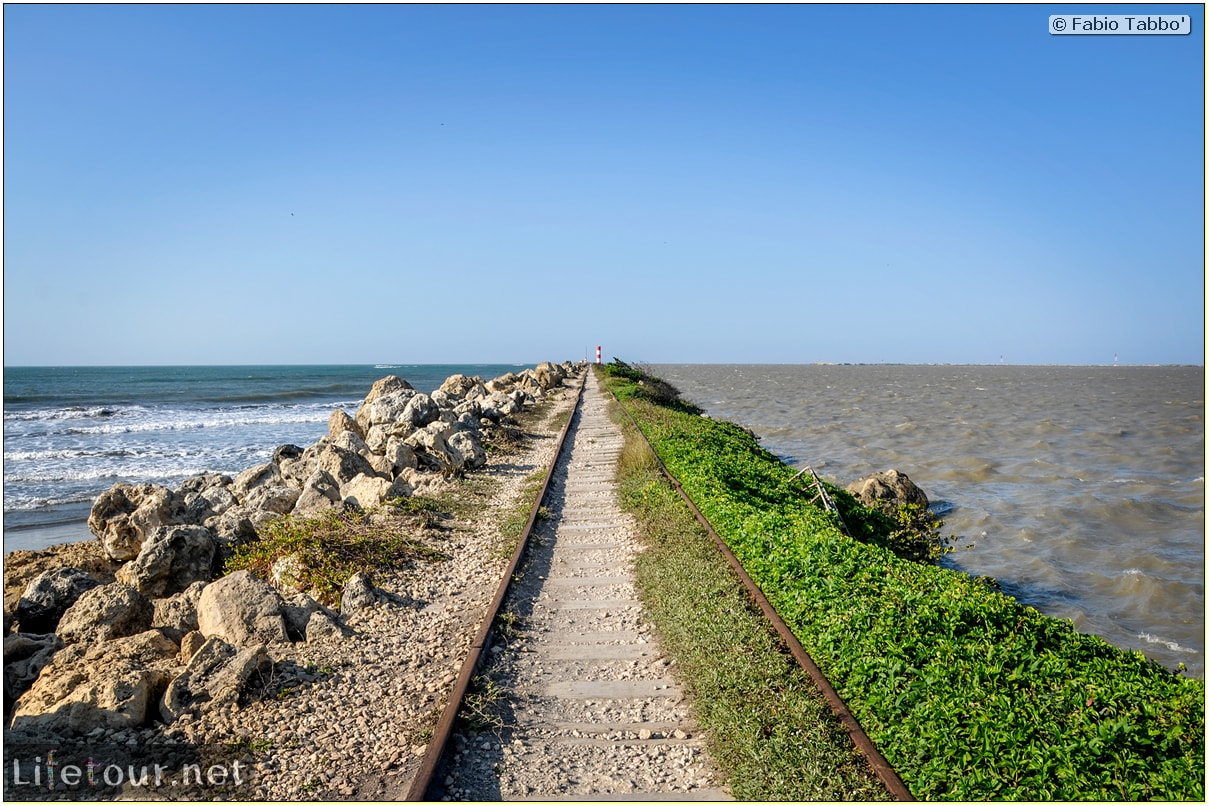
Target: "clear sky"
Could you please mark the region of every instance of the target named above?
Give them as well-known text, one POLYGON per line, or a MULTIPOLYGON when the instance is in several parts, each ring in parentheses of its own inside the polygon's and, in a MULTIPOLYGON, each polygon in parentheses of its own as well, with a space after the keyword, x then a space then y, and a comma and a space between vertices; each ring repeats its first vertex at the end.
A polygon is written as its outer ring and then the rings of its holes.
POLYGON ((1112 363, 1203 363, 1205 350, 1204 15, 1201 6, 170 6, 4 6, 4 364, 74 364, 530 362, 581 358, 602 343, 605 358, 662 362, 1112 363), (1052 36, 1049 14, 1136 11, 1190 14, 1190 36, 1052 36))

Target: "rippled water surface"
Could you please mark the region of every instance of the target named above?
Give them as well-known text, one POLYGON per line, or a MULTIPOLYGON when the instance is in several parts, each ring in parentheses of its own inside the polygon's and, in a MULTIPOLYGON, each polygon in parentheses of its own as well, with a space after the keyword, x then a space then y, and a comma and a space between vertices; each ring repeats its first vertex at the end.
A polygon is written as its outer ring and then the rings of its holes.
POLYGON ((967 572, 995 576, 1007 592, 1050 615, 1073 620, 1078 630, 1098 634, 1117 645, 1140 650, 1171 668, 1183 662, 1191 674, 1205 676, 1204 371, 1202 367, 852 366, 812 365, 656 365, 651 368, 712 415, 751 427, 767 448, 796 466, 810 464, 824 477, 844 485, 865 474, 894 467, 907 474, 929 495, 957 549, 945 561, 967 572))

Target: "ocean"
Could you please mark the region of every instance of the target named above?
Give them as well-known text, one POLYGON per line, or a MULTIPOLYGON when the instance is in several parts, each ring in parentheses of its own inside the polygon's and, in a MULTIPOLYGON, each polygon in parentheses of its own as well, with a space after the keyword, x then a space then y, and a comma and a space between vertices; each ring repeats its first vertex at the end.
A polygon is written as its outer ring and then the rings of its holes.
POLYGON ((8 367, 4 369, 3 522, 4 551, 43 548, 56 543, 92 538, 85 523, 94 498, 117 482, 155 482, 174 487, 188 476, 209 471, 234 474, 270 459, 276 446, 291 443, 306 447, 325 435, 330 414, 339 407, 353 414, 376 379, 397 374, 421 391, 430 392, 455 372, 492 378, 528 365, 379 365, 333 366, 46 367, 8 367))
POLYGON ((1204 677, 1205 627, 1205 380, 1203 367, 787 365, 654 365, 650 368, 711 415, 750 427, 768 449, 798 468, 809 464, 825 479, 844 485, 868 473, 893 468, 905 473, 927 493, 955 548, 942 562, 969 574, 995 576, 1005 592, 1047 614, 1072 620, 1079 631, 1096 634, 1119 646, 1138 650, 1172 668, 1183 662, 1191 674, 1204 677))

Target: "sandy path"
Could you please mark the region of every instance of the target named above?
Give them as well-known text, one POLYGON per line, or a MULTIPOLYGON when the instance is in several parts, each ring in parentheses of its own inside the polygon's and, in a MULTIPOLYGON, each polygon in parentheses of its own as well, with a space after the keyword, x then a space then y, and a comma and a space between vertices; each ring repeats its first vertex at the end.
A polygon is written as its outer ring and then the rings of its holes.
POLYGON ((515 628, 498 637, 477 685, 484 711, 478 722, 456 734, 434 788, 448 800, 569 799, 701 800, 726 798, 706 753, 703 740, 635 593, 632 565, 638 548, 633 521, 619 509, 615 488, 615 464, 622 445, 621 431, 608 417, 606 400, 594 376, 589 374, 581 412, 571 428, 572 447, 555 472, 547 504, 550 515, 534 535, 526 565, 504 606, 515 628))

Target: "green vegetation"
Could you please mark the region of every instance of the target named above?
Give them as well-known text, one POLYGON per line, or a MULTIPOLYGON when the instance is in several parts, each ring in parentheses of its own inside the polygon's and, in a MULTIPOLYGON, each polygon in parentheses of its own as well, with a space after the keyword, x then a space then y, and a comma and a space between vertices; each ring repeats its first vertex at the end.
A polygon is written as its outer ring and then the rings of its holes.
MULTIPOLYGON (((1205 681, 1188 678, 1094 636, 1077 633, 1070 622, 1046 617, 978 579, 924 561, 936 553, 904 550, 892 518, 858 506, 839 491, 834 495, 854 539, 842 534, 832 517, 791 481, 795 472, 760 447, 753 436, 737 426, 691 414, 685 406, 657 403, 642 388, 657 388, 635 368, 609 366, 608 385, 636 419, 666 465, 725 540, 854 712, 872 739, 918 798, 953 800, 1020 799, 1033 800, 1204 799, 1205 681)), ((742 650, 715 646, 708 661, 729 664, 742 650)))
POLYGON ((737 800, 886 800, 890 798, 810 680, 784 647, 714 544, 658 470, 653 457, 628 420, 619 420, 627 438, 619 464, 619 487, 622 506, 638 519, 647 547, 636 559, 637 583, 646 613, 658 627, 663 648, 679 666, 679 678, 694 692, 693 705, 696 719, 709 732, 712 756, 725 773, 737 800))
MULTIPOLYGON (((273 565, 290 557, 288 568, 278 570, 289 577, 292 586, 310 591, 324 604, 333 605, 338 603, 345 583, 351 575, 359 571, 370 573, 383 569, 398 568, 412 560, 444 560, 444 555, 408 535, 407 519, 374 517, 376 513, 367 513, 332 510, 314 517, 283 516, 272 521, 260 530, 259 539, 239 546, 225 565, 225 573, 245 569, 266 580, 273 579, 273 565)), ((433 512, 417 502, 417 516, 426 522, 433 512)))
POLYGON ((514 554, 524 529, 527 524, 535 502, 545 481, 546 469, 540 467, 524 479, 518 497, 509 509, 503 513, 499 526, 500 541, 497 546, 497 553, 503 557, 510 557, 514 554))

